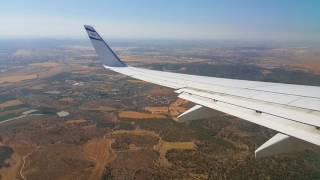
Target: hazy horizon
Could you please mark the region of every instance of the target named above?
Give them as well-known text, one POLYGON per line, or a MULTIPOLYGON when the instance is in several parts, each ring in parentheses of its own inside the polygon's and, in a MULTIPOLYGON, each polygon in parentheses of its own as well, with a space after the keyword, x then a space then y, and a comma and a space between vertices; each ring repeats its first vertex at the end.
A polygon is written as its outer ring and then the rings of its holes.
MULTIPOLYGON (((308 41, 288 40, 286 41, 282 40, 252 39, 189 39, 167 38, 109 38, 102 35, 106 42, 112 45, 123 44, 121 45, 127 44, 132 45, 133 43, 142 44, 161 44, 168 47, 173 46, 180 44, 190 46, 206 46, 210 46, 214 45, 215 48, 234 47, 281 47, 293 47, 293 48, 297 47, 320 48, 320 41, 308 41)), ((30 47, 25 44, 32 44, 47 43, 56 44, 54 43, 63 44, 73 44, 91 46, 90 40, 86 37, 40 37, 36 38, 26 37, 14 37, 0 38, 0 45, 13 44, 18 44, 23 47, 28 48, 30 47)))
POLYGON ((186 2, 181 0, 174 1, 162 0, 155 1, 139 0, 102 1, 98 0, 92 1, 79 0, 61 1, 42 1, 38 0, 34 1, 27 0, 21 1, 14 0, 12 1, 2 2, 0 9, 1 14, 0 19, 2 26, 0 30, 0 38, 85 38, 86 35, 83 29, 83 24, 89 24, 95 26, 98 31, 106 38, 159 39, 231 39, 293 41, 308 41, 320 42, 320 25, 318 21, 320 14, 318 10, 320 6, 320 2, 314 1, 283 0, 283 1, 272 0, 268 1, 254 0, 237 1, 233 0, 226 1, 218 0, 213 1, 205 0, 198 1, 192 0, 186 2))

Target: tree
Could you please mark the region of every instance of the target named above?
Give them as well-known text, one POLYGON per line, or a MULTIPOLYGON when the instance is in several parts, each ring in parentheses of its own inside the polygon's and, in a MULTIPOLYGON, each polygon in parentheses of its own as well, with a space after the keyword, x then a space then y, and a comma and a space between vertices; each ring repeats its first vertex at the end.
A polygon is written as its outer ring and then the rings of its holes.
POLYGON ((114 176, 112 174, 112 168, 110 167, 105 167, 103 174, 101 178, 101 180, 109 180, 114 179, 114 176))

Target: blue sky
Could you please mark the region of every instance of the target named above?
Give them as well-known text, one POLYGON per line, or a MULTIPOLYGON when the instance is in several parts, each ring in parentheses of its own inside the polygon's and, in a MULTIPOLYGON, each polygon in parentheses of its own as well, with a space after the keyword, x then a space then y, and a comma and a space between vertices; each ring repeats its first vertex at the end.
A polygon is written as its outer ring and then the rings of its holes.
POLYGON ((82 27, 83 24, 91 24, 102 34, 107 37, 114 38, 167 38, 190 39, 254 39, 320 41, 320 1, 316 0, 89 0, 11 0, 1 2, 0 11, 0 37, 85 37, 82 27))

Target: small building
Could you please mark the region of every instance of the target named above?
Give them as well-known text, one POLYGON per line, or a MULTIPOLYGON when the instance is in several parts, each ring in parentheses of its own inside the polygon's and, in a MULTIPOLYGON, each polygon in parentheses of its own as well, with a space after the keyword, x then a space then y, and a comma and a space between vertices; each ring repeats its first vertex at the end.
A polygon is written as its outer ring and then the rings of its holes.
POLYGON ((57 115, 62 118, 62 117, 66 117, 70 115, 70 113, 66 111, 59 111, 61 112, 57 112, 57 115))

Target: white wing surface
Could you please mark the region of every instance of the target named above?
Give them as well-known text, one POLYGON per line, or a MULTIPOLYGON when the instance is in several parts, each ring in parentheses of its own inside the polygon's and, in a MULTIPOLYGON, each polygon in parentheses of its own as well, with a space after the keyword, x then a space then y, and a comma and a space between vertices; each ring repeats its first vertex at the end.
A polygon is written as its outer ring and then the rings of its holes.
POLYGON ((274 130, 280 132, 256 150, 256 156, 260 157, 297 150, 308 148, 314 146, 320 146, 320 87, 277 83, 250 81, 191 75, 151 70, 140 68, 131 67, 122 62, 101 37, 91 26, 84 26, 98 55, 105 68, 138 79, 174 89, 180 98, 194 102, 198 105, 192 108, 178 117, 182 121, 193 120, 210 117, 211 108, 240 118, 274 130))

